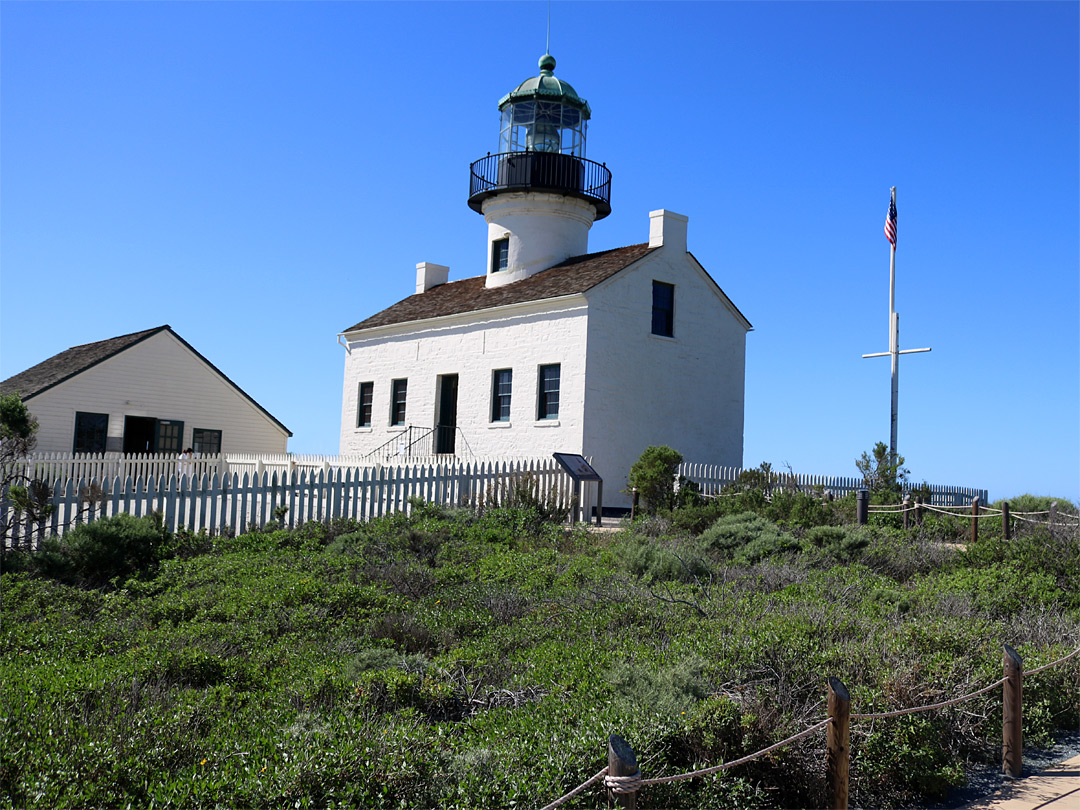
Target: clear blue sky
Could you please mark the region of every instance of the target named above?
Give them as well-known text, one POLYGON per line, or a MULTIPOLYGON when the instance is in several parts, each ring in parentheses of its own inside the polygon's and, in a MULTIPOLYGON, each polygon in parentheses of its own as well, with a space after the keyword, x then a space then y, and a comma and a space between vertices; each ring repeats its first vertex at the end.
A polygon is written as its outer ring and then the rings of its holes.
MULTIPOLYGON (((592 251, 646 241, 649 210, 667 208, 689 216, 690 249, 752 322, 747 348, 745 462, 820 474, 855 475, 854 458, 889 435, 889 360, 860 355, 888 349, 888 244, 882 232, 890 185, 898 187, 897 299, 903 348, 934 348, 901 360, 899 445, 914 479, 988 488, 993 499, 1029 491, 1080 500, 1080 93, 1077 2, 799 2, 556 2, 551 5, 551 47, 558 69, 593 106, 587 155, 613 170, 612 215, 592 228, 592 251)), ((498 147, 497 99, 536 71, 545 46, 546 2, 499 3, 4 2, 0 8, 0 262, 0 379, 72 346, 168 323, 293 431, 292 452, 337 453, 343 364, 338 332, 413 292, 417 261, 448 264, 453 280, 483 273, 486 239, 484 220, 466 206, 469 163, 498 147)))

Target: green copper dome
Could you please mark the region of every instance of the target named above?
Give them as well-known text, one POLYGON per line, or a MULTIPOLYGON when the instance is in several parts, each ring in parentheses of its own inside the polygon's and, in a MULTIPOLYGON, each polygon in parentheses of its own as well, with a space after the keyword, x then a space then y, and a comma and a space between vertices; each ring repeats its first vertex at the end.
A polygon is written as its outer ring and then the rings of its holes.
POLYGON ((550 54, 545 54, 539 59, 540 75, 526 80, 500 100, 498 106, 501 111, 507 105, 529 100, 550 101, 573 107, 581 111, 584 119, 588 120, 591 116, 591 110, 586 100, 580 97, 570 84, 554 76, 556 61, 550 54))

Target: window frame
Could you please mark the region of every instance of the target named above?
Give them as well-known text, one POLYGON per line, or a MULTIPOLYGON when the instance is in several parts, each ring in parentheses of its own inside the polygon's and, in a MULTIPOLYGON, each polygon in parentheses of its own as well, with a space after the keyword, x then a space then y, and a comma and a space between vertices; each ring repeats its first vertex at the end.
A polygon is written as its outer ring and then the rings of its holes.
POLYGON ((503 237, 491 241, 491 273, 506 271, 509 267, 509 237, 503 237))
POLYGON ((221 454, 222 440, 222 430, 218 429, 192 428, 192 433, 191 448, 197 453, 203 456, 213 456, 221 454), (206 441, 204 434, 212 437, 210 442, 212 449, 204 449, 202 446, 206 441))
POLYGON ((652 309, 651 334, 663 337, 674 337, 675 285, 653 279, 652 286, 652 309), (664 301, 665 293, 668 300, 664 301))
POLYGON ((492 373, 492 387, 490 421, 494 423, 502 423, 509 422, 511 418, 512 386, 513 376, 512 369, 495 369, 492 373))
POLYGON ((86 412, 76 411, 73 432, 73 453, 105 453, 108 445, 108 435, 109 413, 86 412), (90 449, 80 448, 80 422, 92 416, 97 421, 103 420, 103 424, 95 425, 83 425, 83 433, 92 432, 92 442, 95 446, 100 443, 100 449, 90 449))
POLYGON ((184 448, 183 438, 184 434, 184 424, 183 420, 167 419, 158 419, 155 426, 154 437, 154 453, 173 453, 180 454, 184 448))
POLYGON ((357 395, 357 405, 356 428, 370 428, 372 425, 374 390, 374 381, 358 382, 357 395))
POLYGON ((537 420, 542 421, 559 419, 561 388, 561 363, 541 365, 538 367, 537 384, 537 420), (554 376, 550 373, 554 369, 554 376))
POLYGON ((401 378, 391 380, 390 415, 390 427, 406 426, 407 404, 407 378, 401 378))

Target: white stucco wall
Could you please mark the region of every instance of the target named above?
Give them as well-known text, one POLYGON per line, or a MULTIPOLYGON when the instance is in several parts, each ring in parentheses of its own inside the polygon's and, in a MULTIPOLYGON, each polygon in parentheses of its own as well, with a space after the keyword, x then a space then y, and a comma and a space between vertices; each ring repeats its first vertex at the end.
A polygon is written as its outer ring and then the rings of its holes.
POLYGON ((605 505, 627 505, 624 491, 630 466, 648 445, 668 445, 679 451, 687 461, 742 466, 746 323, 733 310, 682 244, 663 247, 586 293, 589 303, 588 357, 583 452, 594 457, 594 464, 605 480, 605 505), (674 337, 651 335, 652 284, 654 280, 675 285, 674 337))
POLYGON ((572 296, 558 300, 506 307, 495 310, 372 329, 345 336, 348 346, 345 362, 340 447, 341 454, 368 454, 403 432, 401 427, 391 426, 391 380, 408 378, 405 425, 426 428, 434 427, 438 375, 458 374, 458 455, 466 455, 462 436, 473 455, 545 455, 555 451, 580 453, 583 425, 586 318, 584 297, 572 296), (537 387, 539 366, 558 363, 561 367, 559 419, 537 420, 537 387), (510 422, 491 422, 493 370, 513 369, 510 422), (359 383, 374 382, 371 427, 356 427, 359 383))
POLYGON ((108 437, 119 438, 123 436, 125 416, 142 416, 184 422, 182 447, 190 446, 194 428, 222 431, 222 451, 227 452, 281 453, 286 451, 288 434, 169 332, 165 331, 154 335, 60 384, 26 400, 26 405, 39 422, 37 451, 68 453, 72 452, 76 411, 109 414, 108 437))

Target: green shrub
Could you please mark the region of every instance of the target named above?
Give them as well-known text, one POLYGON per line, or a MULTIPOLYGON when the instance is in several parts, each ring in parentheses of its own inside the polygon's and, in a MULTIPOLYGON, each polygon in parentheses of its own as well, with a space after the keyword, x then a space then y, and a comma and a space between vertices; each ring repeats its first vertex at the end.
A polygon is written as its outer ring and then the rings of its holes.
POLYGON ((626 662, 617 663, 608 671, 608 680, 615 694, 615 701, 647 707, 649 711, 664 715, 677 715, 707 694, 707 687, 702 675, 705 662, 695 658, 685 658, 668 667, 658 668, 626 662))
POLYGON ((688 546, 682 547, 672 541, 659 538, 651 538, 635 534, 630 536, 616 547, 616 555, 621 565, 629 574, 650 581, 690 581, 695 574, 702 575, 706 574, 705 567, 696 550, 688 546))
POLYGON ((827 526, 836 522, 833 511, 821 498, 808 493, 784 491, 774 491, 771 501, 764 510, 764 515, 771 520, 792 527, 807 529, 819 526, 827 526))
POLYGON ((837 561, 848 562, 858 558, 871 542, 867 532, 858 527, 816 526, 807 531, 804 537, 804 543, 810 547, 820 549, 837 561))
POLYGON ((720 497, 702 501, 696 504, 685 505, 671 511, 669 517, 671 530, 677 533, 695 536, 700 534, 719 518, 734 511, 746 511, 742 509, 735 509, 733 499, 720 497))
POLYGON ((1076 507, 1069 499, 1044 496, 1037 496, 1029 494, 1024 494, 1013 497, 997 500, 990 505, 995 509, 1001 509, 1003 503, 1008 502, 1011 513, 1036 512, 1047 512, 1052 504, 1056 502, 1058 511, 1074 514, 1078 513, 1076 507))
POLYGON ((114 580, 151 572, 166 554, 171 535, 155 516, 136 517, 126 514, 119 515, 76 526, 61 537, 46 542, 40 557, 34 555, 38 572, 64 579, 74 579, 93 588, 103 586, 114 580))
POLYGON ((676 472, 683 459, 682 455, 672 448, 665 446, 648 446, 633 464, 629 473, 628 482, 631 488, 637 489, 646 511, 654 513, 658 511, 671 509, 675 506, 676 492, 676 472))
POLYGON ((853 758, 860 764, 860 783, 868 786, 870 794, 878 801, 859 800, 861 805, 882 803, 880 789, 885 785, 892 790, 894 803, 896 793, 908 800, 921 796, 940 802, 946 797, 950 789, 964 784, 964 770, 941 740, 945 737, 944 725, 939 716, 924 713, 895 718, 879 723, 864 744, 853 746, 853 758))
POLYGON ((705 548, 718 552, 723 557, 741 565, 751 565, 778 554, 797 551, 800 544, 790 533, 784 532, 772 522, 752 512, 745 512, 720 518, 701 535, 701 541, 705 548))

